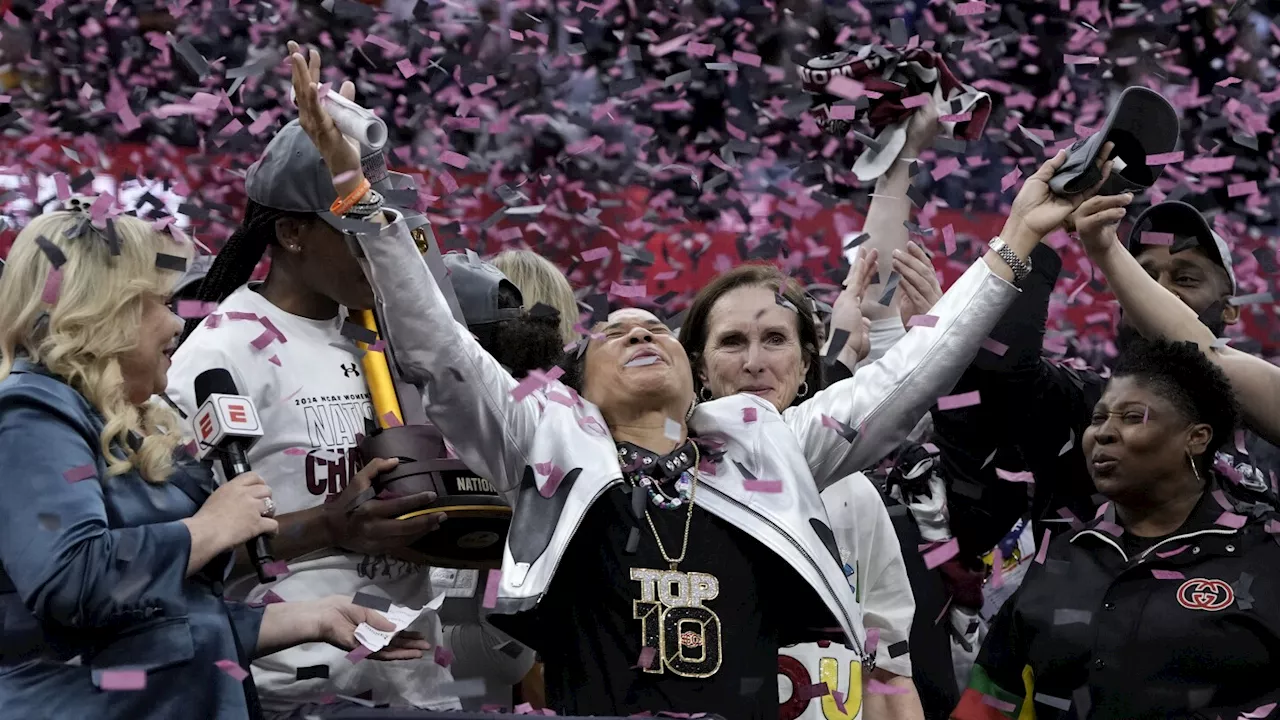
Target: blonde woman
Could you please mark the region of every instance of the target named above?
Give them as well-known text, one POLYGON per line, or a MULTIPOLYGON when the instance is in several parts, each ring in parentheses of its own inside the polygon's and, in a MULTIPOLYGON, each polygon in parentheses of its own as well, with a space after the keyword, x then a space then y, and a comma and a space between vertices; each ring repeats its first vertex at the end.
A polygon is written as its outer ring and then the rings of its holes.
MULTIPOLYGON (((82 202, 35 219, 17 237, 0 280, 0 467, 4 467, 0 508, 0 692, 6 717, 241 718, 257 716, 255 692, 242 669, 252 658, 303 642, 322 641, 352 649, 355 627, 362 622, 391 630, 384 617, 341 598, 254 608, 222 601, 221 583, 231 565, 231 550, 258 534, 274 532, 269 487, 251 472, 215 488, 208 467, 191 462, 180 440, 183 420, 166 406, 148 401, 165 388, 170 354, 183 325, 166 304, 191 255, 191 249, 130 215, 95 223, 82 202)), ((373 657, 380 659, 420 658, 426 643, 409 636, 373 657)))
POLYGON ((555 265, 545 258, 529 250, 507 250, 496 256, 492 262, 520 290, 526 310, 539 303, 555 308, 560 313, 560 332, 565 345, 575 344, 582 337, 575 327, 579 320, 579 310, 572 288, 565 276, 555 265))

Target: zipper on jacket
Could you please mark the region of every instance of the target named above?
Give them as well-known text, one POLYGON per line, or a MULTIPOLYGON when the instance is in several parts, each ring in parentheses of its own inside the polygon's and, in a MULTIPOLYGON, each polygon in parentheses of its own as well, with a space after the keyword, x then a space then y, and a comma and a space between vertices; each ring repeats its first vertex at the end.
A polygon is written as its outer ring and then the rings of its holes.
MULTIPOLYGON (((834 598, 837 594, 816 562, 796 540, 775 523, 736 499, 717 489, 708 484, 700 484, 698 489, 707 489, 741 508, 769 525, 793 545, 818 573, 829 593, 834 598)), ((866 664, 867 655, 856 635, 857 624, 853 623, 846 610, 842 606, 841 611, 851 630, 855 630, 855 634, 850 638, 856 646, 856 651, 866 664)))

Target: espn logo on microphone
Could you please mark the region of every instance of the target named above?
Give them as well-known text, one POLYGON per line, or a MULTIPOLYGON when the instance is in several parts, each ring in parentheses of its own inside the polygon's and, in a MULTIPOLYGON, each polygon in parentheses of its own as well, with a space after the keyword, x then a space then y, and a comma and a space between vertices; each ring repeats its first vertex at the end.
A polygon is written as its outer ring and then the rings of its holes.
POLYGON ((263 436, 262 426, 255 407, 250 399, 244 396, 220 394, 212 394, 193 418, 193 425, 197 448, 197 457, 204 460, 215 448, 229 438, 247 439, 249 446, 263 436))

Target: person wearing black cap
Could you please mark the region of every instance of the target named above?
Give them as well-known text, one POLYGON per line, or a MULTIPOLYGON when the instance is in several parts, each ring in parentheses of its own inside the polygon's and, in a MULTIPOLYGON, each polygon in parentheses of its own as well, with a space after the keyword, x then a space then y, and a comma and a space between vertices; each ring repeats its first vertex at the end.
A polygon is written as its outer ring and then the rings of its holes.
POLYGON ((526 376, 530 370, 551 368, 559 363, 564 354, 563 341, 559 331, 559 312, 545 304, 536 305, 528 311, 523 310, 523 293, 496 266, 468 251, 445 254, 443 258, 455 294, 469 330, 475 335, 481 346, 518 379, 526 376))
MULTIPOLYGON (((1090 258, 1106 276, 1130 323, 1146 335, 1196 343, 1228 376, 1242 409, 1245 426, 1272 445, 1280 444, 1280 369, 1264 360, 1226 346, 1214 329, 1182 303, 1174 302, 1178 297, 1161 283, 1163 275, 1150 272, 1150 263, 1140 263, 1120 244, 1116 231, 1120 216, 1115 212, 1094 212, 1091 201, 1081 205, 1077 221, 1080 239, 1090 258)), ((1230 256, 1225 244, 1189 206, 1184 206, 1185 227, 1199 227, 1213 238, 1214 244, 1201 246, 1205 256, 1219 259, 1230 256)), ((1274 463, 1265 469, 1271 490, 1275 491, 1280 464, 1274 463)), ((1183 241, 1175 237, 1168 251, 1175 258, 1183 241)), ((1223 263, 1227 278, 1234 287, 1234 276, 1229 263, 1223 263)), ((1186 269, 1188 280, 1198 277, 1194 271, 1186 269)), ((1260 443, 1244 439, 1244 445, 1257 447, 1260 443)), ((1131 233, 1129 248, 1135 248, 1135 236, 1131 233)), ((1141 229, 1144 220, 1141 216, 1135 226, 1141 229)))
MULTIPOLYGON (((1031 254, 1032 271, 1014 304, 991 333, 993 351, 980 353, 952 392, 979 391, 981 405, 950 411, 934 410, 935 442, 941 450, 945 474, 955 483, 965 483, 982 494, 975 502, 961 497, 950 505, 961 550, 991 547, 1028 509, 1026 485, 999 480, 995 470, 1032 472, 1035 479, 1030 507, 1038 538, 1047 529, 1064 529, 1071 518, 1093 517, 1096 489, 1087 472, 1079 442, 1106 381, 1100 373, 1080 365, 1059 364, 1041 356, 1050 297, 1061 269, 1061 260, 1051 248, 1043 244, 1031 254)), ((1239 309, 1230 302, 1236 288, 1230 251, 1197 210, 1181 201, 1155 204, 1136 219, 1126 247, 1144 269, 1197 316, 1216 338, 1239 317, 1239 309)), ((1241 482, 1234 486, 1256 499, 1260 495, 1274 496, 1268 477, 1271 468, 1280 467, 1276 449, 1249 432, 1238 446, 1227 444, 1217 458, 1241 482)), ((1094 197, 1089 212, 1122 213, 1133 198, 1130 194, 1094 197)), ((1122 351, 1139 333, 1122 315, 1115 343, 1122 351)))
MULTIPOLYGON (((274 556, 288 562, 290 573, 265 586, 248 574, 229 585, 229 592, 256 602, 271 593, 289 599, 362 592, 418 609, 432 600, 429 567, 391 558, 386 553, 438 527, 440 513, 396 520, 435 501, 434 493, 359 501, 378 473, 394 467, 396 460, 369 459, 362 469, 357 444, 374 415, 356 343, 342 332, 347 310, 373 308, 374 294, 343 230, 382 210, 380 193, 369 189, 354 205, 339 198, 330 167, 298 121, 286 123, 246 174, 247 207, 244 222, 224 247, 201 284, 196 299, 219 304, 212 316, 188 325, 186 340, 175 354, 166 393, 188 417, 195 414, 194 378, 209 368, 229 369, 241 394, 253 399, 266 435, 249 452, 249 461, 273 489, 281 530, 273 542, 274 556), (268 246, 273 263, 264 283, 248 283, 268 246)), ((307 714, 326 696, 371 694, 374 702, 439 710, 459 709, 458 700, 437 691, 452 679, 449 669, 430 659, 381 665, 348 662, 340 651, 308 645, 260 659, 252 666, 266 714, 285 717, 307 714), (298 675, 300 670, 327 665, 327 674, 298 675)), ((438 617, 428 612, 418 623, 433 645, 441 642, 438 617)), ((367 158, 350 175, 364 188, 379 165, 367 158)), ((342 93, 350 98, 355 89, 348 82, 342 93)))

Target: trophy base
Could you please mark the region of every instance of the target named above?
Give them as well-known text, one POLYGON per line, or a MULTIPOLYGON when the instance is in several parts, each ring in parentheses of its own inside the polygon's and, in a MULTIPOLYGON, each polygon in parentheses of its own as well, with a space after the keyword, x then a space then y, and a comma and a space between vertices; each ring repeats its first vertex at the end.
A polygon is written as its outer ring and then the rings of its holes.
POLYGON ((448 517, 438 529, 425 535, 411 545, 395 553, 400 558, 437 567, 468 569, 497 569, 501 567, 504 547, 512 516, 512 508, 489 496, 450 496, 447 501, 398 517, 403 520, 426 515, 443 513, 448 517))

